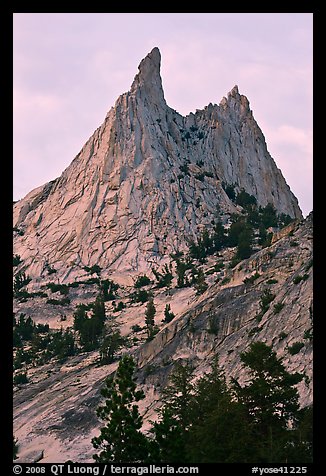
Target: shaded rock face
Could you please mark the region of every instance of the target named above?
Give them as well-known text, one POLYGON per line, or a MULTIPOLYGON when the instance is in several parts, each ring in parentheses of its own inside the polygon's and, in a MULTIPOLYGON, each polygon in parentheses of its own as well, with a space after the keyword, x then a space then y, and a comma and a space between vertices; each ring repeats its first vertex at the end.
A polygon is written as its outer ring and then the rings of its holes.
MULTIPOLYGON (((247 378, 240 361, 240 353, 246 350, 251 342, 261 340, 272 346, 289 370, 305 373, 305 378, 298 386, 301 406, 311 405, 313 396, 312 365, 313 344, 309 336, 312 330, 312 215, 296 225, 289 235, 283 236, 271 246, 256 253, 227 272, 228 283, 212 282, 204 294, 197 296, 188 289, 174 289, 166 296, 164 291, 157 290, 154 297, 157 310, 162 309, 168 301, 177 316, 169 323, 163 326, 153 340, 135 348, 122 350, 134 356, 138 366, 137 381, 146 394, 146 399, 140 402, 140 410, 144 417, 146 427, 155 417, 161 390, 165 385, 176 362, 190 362, 195 368, 195 375, 199 376, 210 370, 212 359, 218 352, 220 364, 224 368, 227 378, 235 377, 243 384, 247 378), (263 316, 259 319, 261 295, 268 288, 275 297, 263 316), (304 344, 298 353, 291 353, 292 344, 300 342, 304 344), (177 312, 177 306, 185 297, 187 305, 177 312), (259 277, 250 283, 244 281, 257 273, 259 277), (305 279, 297 282, 296 277, 306 275, 305 279), (282 304, 281 309, 276 310, 276 304, 282 304), (295 247, 291 245, 294 241, 299 244, 295 247)), ((96 366, 96 352, 82 354, 69 358, 65 364, 51 363, 32 370, 30 376, 32 383, 20 387, 14 391, 14 432, 21 446, 20 461, 29 461, 29 456, 36 451, 45 450, 42 462, 87 461, 92 462, 93 449, 90 438, 98 434, 102 423, 97 420, 95 411, 100 401, 100 389, 104 384, 105 378, 117 369, 118 362, 100 367, 96 366)), ((130 324, 144 324, 144 309, 129 307, 116 322, 117 326, 127 319, 130 324)))
POLYGON ((270 202, 281 212, 297 218, 302 217, 297 201, 268 152, 264 137, 254 118, 246 96, 240 95, 236 85, 218 105, 212 105, 183 117, 165 103, 160 74, 160 51, 155 47, 142 62, 129 92, 122 94, 108 113, 103 123, 90 138, 77 156, 59 178, 34 190, 14 205, 14 225, 17 230, 14 239, 14 252, 20 255, 30 276, 42 279, 47 264, 56 267, 61 282, 68 281, 77 276, 82 267, 97 264, 106 270, 132 273, 148 270, 156 263, 160 265, 168 254, 185 247, 185 237, 192 238, 201 226, 208 225, 216 218, 238 210, 226 194, 221 183, 236 184, 236 190, 244 189, 255 196, 259 205, 264 206, 270 202))

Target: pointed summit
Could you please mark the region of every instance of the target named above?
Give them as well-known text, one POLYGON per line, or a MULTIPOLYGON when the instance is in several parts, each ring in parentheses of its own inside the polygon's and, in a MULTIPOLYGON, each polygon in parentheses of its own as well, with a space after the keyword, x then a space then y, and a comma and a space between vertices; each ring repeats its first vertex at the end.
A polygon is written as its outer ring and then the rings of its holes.
POLYGON ((139 76, 144 78, 145 79, 154 75, 160 74, 160 69, 161 55, 159 49, 155 46, 150 53, 141 61, 138 67, 139 71, 139 76))
POLYGON ((160 74, 161 55, 159 49, 155 46, 151 51, 140 63, 138 67, 139 71, 135 77, 131 87, 131 92, 134 92, 138 90, 144 90, 147 96, 154 98, 158 100, 164 100, 164 95, 162 86, 162 82, 160 74))
POLYGON ((239 92, 238 87, 236 84, 228 94, 228 96, 236 97, 239 96, 239 92))

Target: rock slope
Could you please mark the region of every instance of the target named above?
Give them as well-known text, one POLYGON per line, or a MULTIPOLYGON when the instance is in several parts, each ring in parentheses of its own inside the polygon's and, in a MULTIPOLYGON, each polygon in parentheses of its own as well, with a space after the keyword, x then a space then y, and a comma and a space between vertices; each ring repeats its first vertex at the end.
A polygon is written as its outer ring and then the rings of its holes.
MULTIPOLYGON (((137 345, 126 351, 136 358, 139 368, 137 379, 145 391, 146 399, 141 404, 141 409, 146 421, 154 418, 160 393, 175 362, 187 360, 195 366, 197 376, 210 369, 211 358, 217 353, 228 377, 238 377, 242 383, 246 377, 241 368, 239 354, 255 340, 262 340, 273 347, 283 359, 288 369, 305 373, 305 378, 299 385, 301 406, 312 404, 312 214, 272 245, 256 253, 225 273, 225 279, 216 283, 216 274, 211 276, 211 284, 203 295, 197 296, 192 288, 153 291, 157 312, 156 320, 161 330, 148 344, 141 336, 137 345), (261 296, 267 288, 275 297, 263 316, 259 318, 261 296), (169 303, 176 316, 169 324, 162 323, 165 303, 169 303), (300 349, 293 353, 294 343, 301 343, 300 349), (248 281, 255 274, 256 280, 248 281)), ((43 462, 63 462, 69 459, 76 461, 92 461, 93 448, 90 442, 92 437, 98 433, 100 424, 96 417, 95 410, 100 400, 99 390, 107 376, 116 369, 117 362, 101 367, 96 366, 96 353, 85 353, 69 358, 65 364, 52 363, 29 371, 30 384, 17 387, 14 392, 14 432, 21 445, 21 461, 28 461, 30 457, 43 451, 43 462)), ((137 303, 121 311, 116 318, 116 323, 124 335, 135 335, 131 327, 136 324, 143 326, 144 322, 145 305, 137 303)))
POLYGON ((268 151, 264 137, 254 118, 247 98, 239 93, 236 85, 219 105, 213 104, 183 117, 165 103, 160 74, 160 51, 155 47, 142 62, 129 92, 121 95, 108 113, 103 124, 97 129, 60 177, 34 190, 14 205, 14 252, 21 256, 29 275, 41 281, 46 277, 48 265, 55 267, 60 282, 67 282, 78 276, 82 267, 96 264, 107 270, 132 273, 150 269, 154 263, 162 263, 168 254, 184 247, 186 237, 190 238, 196 235, 200 227, 225 214, 236 212, 237 208, 224 191, 222 184, 234 184, 238 191, 242 188, 256 197, 259 205, 264 206, 270 201, 278 211, 297 218, 302 217, 297 201, 268 151))

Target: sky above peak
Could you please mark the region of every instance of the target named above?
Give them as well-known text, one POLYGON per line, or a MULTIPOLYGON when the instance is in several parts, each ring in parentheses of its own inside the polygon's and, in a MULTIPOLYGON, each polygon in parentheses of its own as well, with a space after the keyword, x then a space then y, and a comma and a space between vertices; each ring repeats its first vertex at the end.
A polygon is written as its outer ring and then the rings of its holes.
POLYGON ((312 210, 312 49, 313 13, 80 13, 14 13, 13 18, 14 32, 13 68, 14 119, 14 200, 22 198, 32 189, 59 176, 78 153, 86 141, 103 121, 107 112, 114 104, 119 95, 129 90, 142 59, 156 46, 161 52, 161 74, 165 97, 168 105, 183 115, 212 103, 218 103, 237 84, 240 94, 246 94, 255 118, 264 133, 268 149, 297 198, 305 216, 312 210))

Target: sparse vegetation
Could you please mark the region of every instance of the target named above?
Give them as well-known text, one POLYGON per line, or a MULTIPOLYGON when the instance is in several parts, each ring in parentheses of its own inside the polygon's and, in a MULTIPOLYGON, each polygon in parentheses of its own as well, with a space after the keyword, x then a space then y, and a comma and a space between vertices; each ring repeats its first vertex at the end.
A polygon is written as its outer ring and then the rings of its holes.
POLYGON ((132 331, 136 333, 140 332, 144 329, 142 327, 137 324, 135 326, 134 324, 131 328, 132 331))
POLYGON ((142 275, 138 276, 135 282, 134 287, 137 289, 142 288, 140 287, 146 286, 150 284, 151 284, 151 280, 145 275, 142 275))
POLYGON ((257 326, 253 327, 250 331, 249 329, 248 336, 251 337, 257 333, 261 330, 261 328, 257 326))
MULTIPOLYGON (((119 305, 114 306, 113 312, 119 312, 125 308, 126 308, 126 306, 123 301, 121 301, 117 304, 119 305)), ((113 300, 113 302, 112 305, 114 302, 113 300)))
POLYGON ((279 335, 279 339, 282 340, 283 340, 289 335, 287 333, 283 332, 282 331, 279 335))
POLYGON ((147 290, 143 289, 139 289, 131 295, 131 302, 135 303, 139 303, 137 302, 143 303, 147 302, 150 296, 150 294, 147 290))
POLYGON ((246 284, 251 284, 261 276, 257 271, 251 276, 249 277, 247 277, 242 281, 246 284))
POLYGON ((16 385, 24 384, 28 383, 29 379, 28 381, 27 374, 25 373, 17 373, 13 378, 13 383, 16 385))
POLYGON ((65 284, 59 284, 51 282, 46 284, 46 287, 51 290, 52 293, 58 292, 62 295, 68 295, 69 293, 69 287, 65 284))
POLYGON ((278 302, 280 303, 276 303, 274 306, 274 314, 276 314, 280 312, 284 307, 284 303, 278 302))
POLYGON ((155 324, 154 317, 156 313, 156 309, 154 303, 153 298, 151 297, 148 302, 146 308, 145 317, 145 321, 148 338, 148 340, 152 339, 154 335, 154 330, 155 324))
POLYGON ((305 330, 303 338, 310 341, 314 340, 313 339, 313 329, 312 327, 309 329, 305 330))
POLYGON ((19 271, 14 277, 13 289, 14 291, 14 297, 19 297, 19 293, 21 289, 30 283, 31 279, 25 272, 19 271))
POLYGON ((308 272, 309 270, 313 265, 313 259, 311 259, 307 264, 305 268, 305 271, 308 272))
POLYGON ((19 265, 22 261, 21 257, 19 256, 21 255, 16 254, 14 255, 13 256, 13 267, 15 267, 19 265))
POLYGON ((300 350, 304 347, 304 343, 300 342, 295 342, 295 343, 288 347, 288 351, 292 356, 300 352, 300 350))
POLYGON ((171 263, 168 266, 167 262, 163 267, 162 273, 152 268, 152 271, 157 281, 157 285, 156 283, 157 288, 170 287, 172 282, 173 278, 171 263))
POLYGON ((66 297, 65 298, 59 299, 51 298, 47 299, 46 303, 48 304, 55 305, 66 306, 70 304, 70 298, 66 297))
POLYGON ((293 279, 293 283, 295 284, 299 284, 301 281, 305 281, 307 280, 309 276, 308 274, 303 274, 305 275, 298 275, 293 279))
POLYGON ((261 295, 260 304, 261 311, 260 312, 257 316, 257 320, 260 321, 269 308, 270 303, 274 300, 275 296, 269 289, 265 289, 261 295))
POLYGON ((87 272, 91 274, 97 274, 99 277, 102 269, 99 265, 95 264, 96 265, 90 266, 92 267, 86 266, 85 265, 83 269, 87 272))
POLYGON ((174 319, 175 315, 171 310, 171 308, 170 304, 166 304, 164 311, 164 318, 163 322, 166 323, 168 323, 174 319))
POLYGON ((18 227, 13 227, 13 232, 16 232, 18 235, 23 236, 24 236, 24 230, 18 227))

